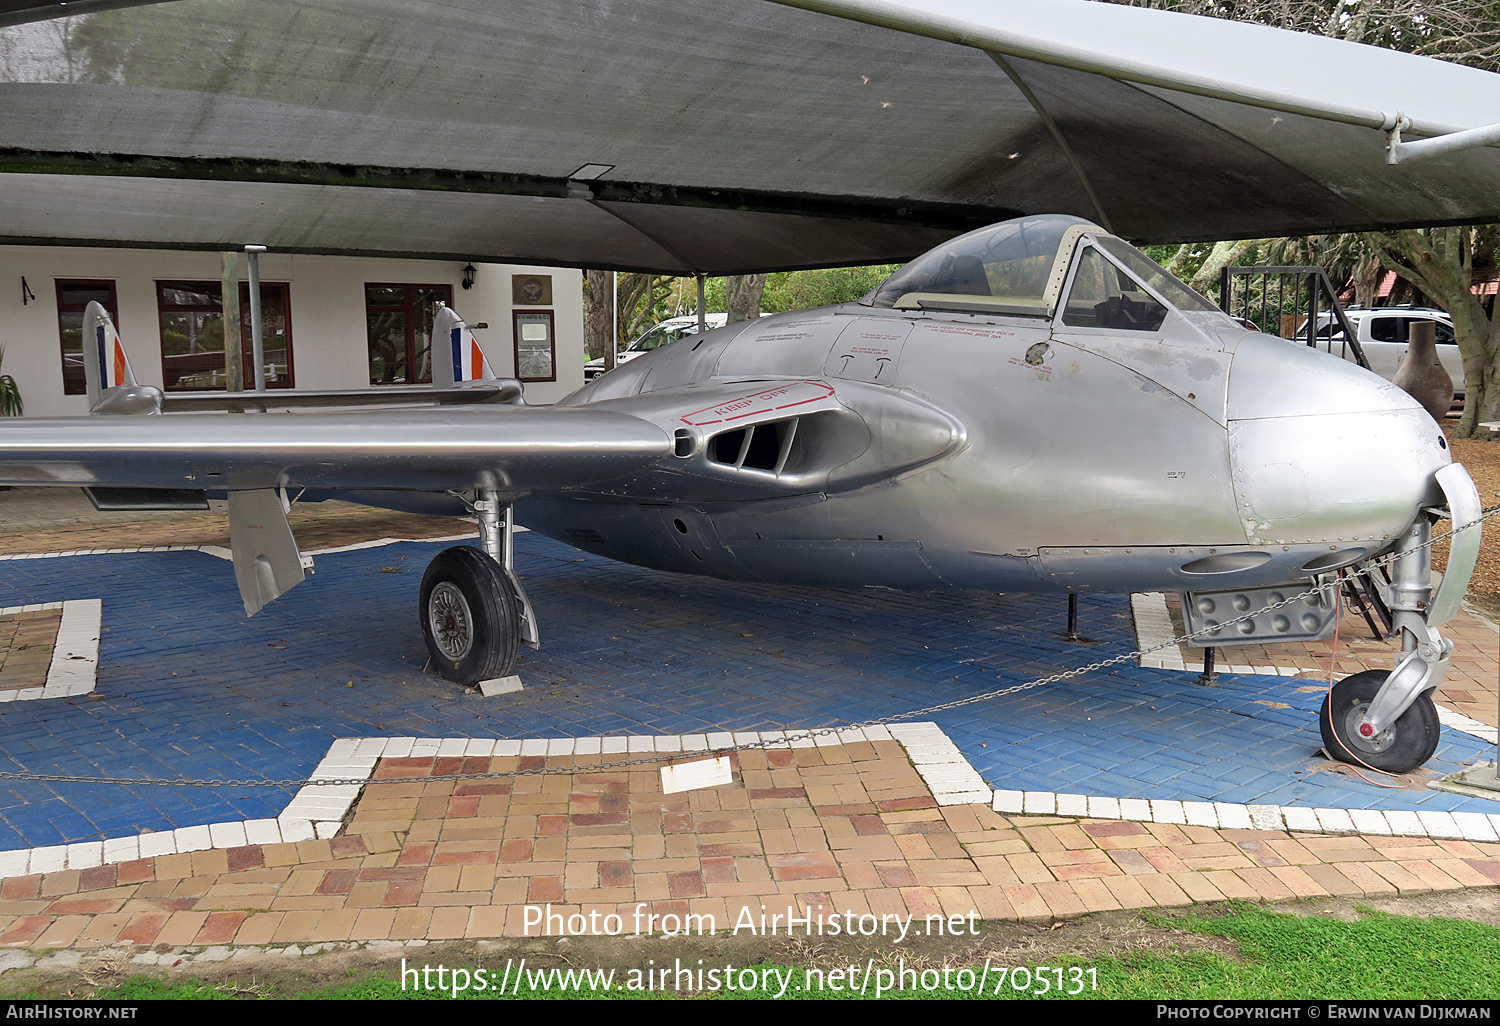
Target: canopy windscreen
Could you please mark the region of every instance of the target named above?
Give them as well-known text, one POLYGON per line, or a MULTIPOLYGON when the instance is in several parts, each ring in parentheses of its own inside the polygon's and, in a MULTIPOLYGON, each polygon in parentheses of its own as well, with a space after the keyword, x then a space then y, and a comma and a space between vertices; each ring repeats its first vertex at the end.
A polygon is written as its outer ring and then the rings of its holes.
MULTIPOLYGON (((216 247, 256 242, 287 251, 450 257, 707 274, 906 260, 959 233, 1028 213, 1076 214, 1136 241, 1271 235, 1500 219, 1500 151, 1488 147, 1389 168, 1381 131, 1129 82, 1014 54, 1002 62, 973 47, 761 0, 584 0, 564 5, 545 0, 190 0, 123 6, 107 1, 67 5, 86 14, 40 21, 56 6, 3 0, 0 42, 0 235, 11 241, 216 247)), ((1335 95, 1465 129, 1500 109, 1500 76, 1358 45, 1158 11, 1066 0, 922 2, 891 7, 942 13, 1029 32, 1043 50, 1083 46, 1119 59, 1179 60, 1301 96, 1335 95)))

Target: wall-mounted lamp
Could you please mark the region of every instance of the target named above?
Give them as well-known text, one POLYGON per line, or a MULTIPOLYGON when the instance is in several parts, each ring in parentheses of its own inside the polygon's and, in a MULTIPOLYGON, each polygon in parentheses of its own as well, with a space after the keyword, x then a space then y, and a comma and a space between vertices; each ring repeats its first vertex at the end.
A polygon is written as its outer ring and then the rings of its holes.
POLYGON ((476 279, 476 268, 470 263, 463 268, 462 287, 465 290, 472 289, 476 279))

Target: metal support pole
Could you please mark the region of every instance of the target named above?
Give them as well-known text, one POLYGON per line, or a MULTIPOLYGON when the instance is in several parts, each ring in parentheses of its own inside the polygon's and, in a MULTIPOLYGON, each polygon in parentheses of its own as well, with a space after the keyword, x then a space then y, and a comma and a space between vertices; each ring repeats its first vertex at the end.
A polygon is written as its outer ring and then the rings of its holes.
POLYGON ((1076 642, 1083 640, 1078 633, 1078 594, 1070 592, 1068 598, 1067 628, 1064 636, 1065 640, 1076 642))
POLYGON ((703 274, 696 275, 697 291, 697 330, 701 333, 706 331, 705 296, 705 280, 703 274))
POLYGON ((266 247, 261 245, 245 245, 245 251, 247 255, 249 296, 251 324, 254 391, 259 392, 265 391, 265 378, 261 307, 260 284, 258 261, 259 254, 266 251, 266 247))
POLYGON ((1419 637, 1424 636, 1426 623, 1426 613, 1432 594, 1430 552, 1431 524, 1424 516, 1419 516, 1409 531, 1402 538, 1396 547, 1399 554, 1393 565, 1393 581, 1390 589, 1393 630, 1400 634, 1403 654, 1417 647, 1419 637))
POLYGON ((1204 686, 1215 686, 1218 682, 1215 666, 1215 647, 1206 647, 1204 651, 1203 668, 1200 676, 1195 683, 1204 686))

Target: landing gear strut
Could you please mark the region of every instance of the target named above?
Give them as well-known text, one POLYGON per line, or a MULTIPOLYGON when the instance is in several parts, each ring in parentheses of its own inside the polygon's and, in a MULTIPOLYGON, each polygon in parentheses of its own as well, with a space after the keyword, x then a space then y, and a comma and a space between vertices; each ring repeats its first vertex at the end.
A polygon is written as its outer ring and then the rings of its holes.
POLYGON ((513 506, 501 505, 496 490, 486 489, 464 498, 479 520, 481 549, 459 545, 440 552, 427 567, 420 591, 419 616, 431 662, 443 677, 466 686, 510 674, 521 642, 539 648, 539 634, 532 608, 513 570, 513 506))
POLYGON ((1437 632, 1436 624, 1447 617, 1435 614, 1430 567, 1431 521, 1421 515, 1399 543, 1390 594, 1393 626, 1402 639, 1402 655, 1393 671, 1365 671, 1346 678, 1333 687, 1320 712, 1320 727, 1326 752, 1334 759, 1391 773, 1407 773, 1425 763, 1435 753, 1441 729, 1431 695, 1442 684, 1454 645, 1437 632))

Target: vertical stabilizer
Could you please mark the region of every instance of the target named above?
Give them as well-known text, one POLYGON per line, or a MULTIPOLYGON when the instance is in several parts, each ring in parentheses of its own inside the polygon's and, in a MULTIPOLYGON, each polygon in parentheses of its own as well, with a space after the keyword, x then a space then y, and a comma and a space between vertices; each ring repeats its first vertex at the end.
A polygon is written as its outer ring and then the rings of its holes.
POLYGON ((138 384, 108 311, 98 301, 90 301, 85 310, 83 328, 83 354, 86 388, 91 413, 106 414, 152 414, 161 412, 162 391, 154 386, 138 384))
POLYGON ((474 335, 460 316, 449 307, 444 306, 437 311, 432 328, 432 350, 433 354, 432 383, 434 388, 449 388, 474 380, 494 380, 496 377, 474 335))

